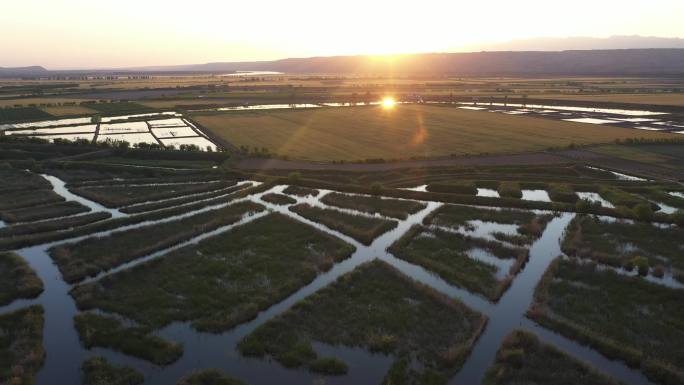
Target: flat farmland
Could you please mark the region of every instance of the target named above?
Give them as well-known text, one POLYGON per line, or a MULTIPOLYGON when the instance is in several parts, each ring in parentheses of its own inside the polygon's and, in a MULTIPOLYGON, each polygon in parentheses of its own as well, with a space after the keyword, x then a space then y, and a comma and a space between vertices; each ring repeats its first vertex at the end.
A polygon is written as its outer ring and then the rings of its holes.
POLYGON ((592 152, 645 163, 653 164, 674 169, 678 169, 684 159, 684 146, 675 144, 671 145, 638 145, 640 146, 614 145, 604 145, 590 148, 592 152))
POLYGON ((83 99, 70 98, 58 97, 30 97, 32 98, 0 99, 0 107, 5 108, 16 106, 25 106, 47 104, 67 103, 74 102, 79 103, 87 100, 83 99))
POLYGON ((391 108, 364 106, 345 108, 324 108, 301 110, 198 114, 193 116, 202 125, 235 146, 261 149, 266 148, 270 153, 295 159, 318 161, 354 161, 370 159, 404 159, 414 157, 436 157, 453 155, 502 154, 545 150, 549 148, 577 144, 611 143, 616 139, 682 137, 678 135, 613 127, 584 124, 466 110, 458 108, 422 105, 397 105, 391 108))
POLYGON ((40 108, 44 111, 54 116, 82 115, 94 114, 96 111, 85 107, 79 106, 61 106, 57 107, 48 107, 40 108))

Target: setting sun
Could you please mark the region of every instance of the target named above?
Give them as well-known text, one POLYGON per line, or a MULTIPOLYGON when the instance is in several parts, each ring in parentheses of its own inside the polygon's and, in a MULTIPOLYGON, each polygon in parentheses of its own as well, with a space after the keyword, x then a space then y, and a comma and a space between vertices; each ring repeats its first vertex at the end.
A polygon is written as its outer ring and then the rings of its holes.
POLYGON ((385 108, 391 108, 395 106, 396 102, 394 98, 389 97, 382 99, 382 106, 385 108))

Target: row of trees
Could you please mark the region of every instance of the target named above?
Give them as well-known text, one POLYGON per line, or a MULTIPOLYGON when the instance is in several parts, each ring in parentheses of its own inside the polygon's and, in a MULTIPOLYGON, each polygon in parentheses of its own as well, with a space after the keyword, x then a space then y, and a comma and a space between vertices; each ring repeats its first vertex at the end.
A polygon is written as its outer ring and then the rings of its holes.
POLYGON ((0 135, 0 142, 14 142, 33 143, 63 145, 86 146, 93 146, 102 148, 123 149, 133 148, 137 149, 175 151, 173 150, 186 151, 226 152, 225 148, 217 147, 215 150, 213 146, 209 146, 203 148, 194 144, 183 144, 177 147, 171 146, 166 146, 156 143, 136 143, 132 145, 129 142, 120 140, 108 140, 94 143, 90 140, 86 139, 78 139, 72 140, 61 138, 56 138, 51 140, 40 137, 24 137, 0 135))

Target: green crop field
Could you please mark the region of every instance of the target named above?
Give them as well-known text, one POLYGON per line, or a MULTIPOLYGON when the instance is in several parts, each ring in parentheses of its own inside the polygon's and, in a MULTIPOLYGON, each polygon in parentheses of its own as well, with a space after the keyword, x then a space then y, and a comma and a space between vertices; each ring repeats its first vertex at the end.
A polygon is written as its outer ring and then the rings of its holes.
POLYGON ((34 107, 23 107, 19 108, 0 108, 0 122, 7 122, 28 120, 32 120, 49 119, 53 117, 53 116, 46 112, 34 107))
POLYGON ((656 164, 660 166, 675 169, 679 168, 684 157, 684 146, 675 144, 669 145, 620 145, 614 144, 612 145, 605 145, 592 147, 591 151, 606 155, 645 163, 656 164))
POLYGON ((232 144, 249 148, 268 149, 271 153, 297 159, 324 161, 342 160, 351 161, 370 159, 401 159, 415 157, 430 157, 492 153, 511 153, 544 150, 550 147, 565 146, 572 144, 609 143, 615 140, 635 137, 646 138, 665 138, 678 136, 660 133, 613 127, 599 127, 595 125, 556 121, 536 118, 464 110, 459 108, 422 105, 398 105, 393 108, 385 109, 381 107, 327 108, 287 111, 249 112, 195 115, 198 122, 232 144))
POLYGON ((137 103, 129 102, 118 102, 114 103, 89 103, 84 106, 88 108, 97 111, 104 113, 136 113, 149 112, 154 111, 154 109, 137 103))

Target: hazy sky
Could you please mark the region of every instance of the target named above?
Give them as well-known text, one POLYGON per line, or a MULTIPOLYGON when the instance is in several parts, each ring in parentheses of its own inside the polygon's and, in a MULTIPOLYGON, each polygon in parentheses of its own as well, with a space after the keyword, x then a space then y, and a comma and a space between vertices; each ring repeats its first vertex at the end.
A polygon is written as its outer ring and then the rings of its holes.
POLYGON ((257 0, 236 2, 203 0, 184 1, 138 0, 5 0, 0 8, 0 66, 42 65, 51 68, 84 68, 197 63, 217 61, 264 60, 288 57, 347 54, 370 54, 454 51, 479 44, 535 37, 642 35, 669 37, 684 37, 684 0, 577 0, 570 2, 542 0, 489 1, 433 0, 404 1, 366 0, 329 1, 319 0, 257 0))

